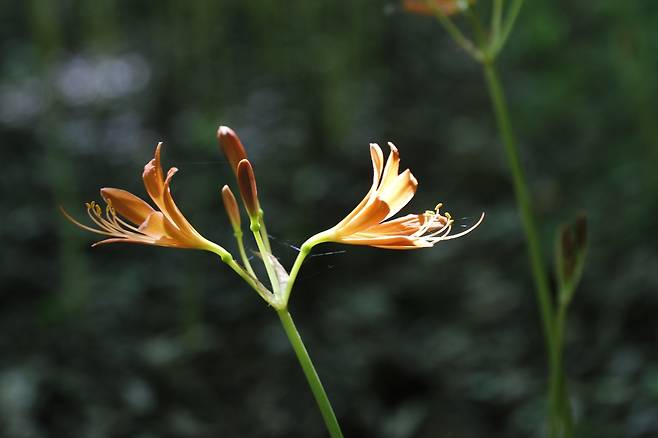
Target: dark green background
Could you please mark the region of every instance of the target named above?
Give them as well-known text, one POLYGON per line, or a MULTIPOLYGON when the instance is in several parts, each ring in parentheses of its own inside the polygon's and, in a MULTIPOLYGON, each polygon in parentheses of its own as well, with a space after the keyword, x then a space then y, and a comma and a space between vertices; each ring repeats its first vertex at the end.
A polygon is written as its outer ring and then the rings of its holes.
MULTIPOLYGON (((234 178, 213 138, 217 124, 227 124, 240 133, 254 165, 275 251, 287 267, 296 256, 292 246, 339 221, 364 194, 371 179, 368 143, 393 141, 420 182, 419 193, 405 212, 422 211, 442 201, 463 226, 485 211, 487 220, 471 235, 424 251, 402 252, 325 244, 304 267, 290 306, 348 437, 540 437, 544 428, 546 371, 542 334, 511 185, 479 66, 458 50, 433 19, 402 14, 395 1, 97 1, 5 0, 0 4, 0 134, 1 150, 0 435, 7 438, 302 437, 326 437, 319 414, 274 313, 212 254, 120 244, 90 250, 93 237, 66 222, 56 209, 60 205, 82 218, 83 202, 97 198, 99 186, 123 187, 143 196, 140 175, 158 140, 164 140, 163 165, 180 167, 173 193, 184 213, 206 237, 235 250, 218 192, 234 178)), ((585 274, 569 317, 566 360, 581 437, 658 437, 658 260, 656 222, 658 210, 658 3, 651 1, 528 1, 499 63, 539 219, 547 261, 551 260, 555 229, 583 209, 588 213, 591 243, 585 274)))

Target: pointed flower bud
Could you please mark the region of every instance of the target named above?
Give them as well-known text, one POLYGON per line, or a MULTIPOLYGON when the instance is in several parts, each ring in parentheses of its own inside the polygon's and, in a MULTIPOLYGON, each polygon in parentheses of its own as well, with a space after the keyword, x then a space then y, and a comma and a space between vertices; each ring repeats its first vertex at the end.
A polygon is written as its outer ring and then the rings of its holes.
POLYGON ((586 253, 587 235, 587 226, 585 214, 580 214, 573 223, 562 226, 558 235, 556 249, 556 266, 558 282, 560 290, 560 300, 566 304, 570 301, 582 275, 586 253))
POLYGON ((255 177, 252 166, 247 159, 243 159, 238 163, 237 170, 237 178, 240 191, 245 207, 252 221, 252 222, 258 218, 260 209, 257 193, 257 189, 255 177))
POLYGON ((235 132, 230 128, 226 126, 219 126, 217 133, 217 137, 219 144, 231 167, 231 168, 237 176, 237 170, 239 162, 244 159, 247 159, 247 155, 244 146, 235 132))
POLYGON ((231 224, 235 233, 241 230, 241 223, 240 212, 237 204, 236 199, 228 185, 224 185, 221 192, 223 203, 231 224))

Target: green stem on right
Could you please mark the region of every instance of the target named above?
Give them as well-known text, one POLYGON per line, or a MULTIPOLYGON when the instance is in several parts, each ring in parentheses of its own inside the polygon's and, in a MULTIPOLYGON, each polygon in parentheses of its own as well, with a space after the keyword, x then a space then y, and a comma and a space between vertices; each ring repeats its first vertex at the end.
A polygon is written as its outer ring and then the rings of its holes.
POLYGON ((550 438, 573 438, 573 420, 570 407, 567 388, 566 377, 563 364, 564 334, 568 304, 566 301, 560 301, 557 312, 555 322, 555 331, 554 333, 556 350, 553 359, 554 362, 552 366, 549 393, 549 404, 552 415, 552 421, 550 422, 549 435, 550 438))
POLYGON ((487 60, 483 64, 486 79, 498 125, 504 145, 512 177, 517 206, 520 213, 528 247, 528 253, 531 264, 532 272, 539 303, 542 320, 549 355, 554 355, 555 346, 553 324, 552 320, 554 312, 550 294, 549 286, 534 216, 532 211, 530 197, 524 173, 522 169, 506 102, 498 76, 492 60, 487 60))
POLYGON ((343 438, 342 432, 330 402, 313 364, 290 314, 286 308, 284 308, 277 311, 286 334, 295 352, 322 416, 331 438, 343 438))
POLYGON ((558 315, 555 314, 546 271, 526 179, 522 168, 503 90, 492 59, 487 59, 482 63, 497 122, 499 127, 512 177, 517 206, 520 213, 527 244, 528 251, 541 317, 549 361, 549 429, 551 438, 557 437, 560 423, 565 425, 564 431, 568 434, 571 429, 571 416, 568 400, 566 381, 564 377, 561 351, 563 342, 562 335, 567 306, 560 304, 558 315))

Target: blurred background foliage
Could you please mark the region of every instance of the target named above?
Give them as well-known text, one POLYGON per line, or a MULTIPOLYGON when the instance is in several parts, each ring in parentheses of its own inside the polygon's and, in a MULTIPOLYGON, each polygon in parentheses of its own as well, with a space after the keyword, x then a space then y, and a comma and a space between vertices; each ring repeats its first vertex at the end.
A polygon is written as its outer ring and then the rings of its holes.
MULTIPOLYGON (((180 167, 173 193, 188 218, 208 237, 234 251, 218 188, 234 179, 214 140, 217 124, 233 126, 245 143, 255 167, 276 252, 288 267, 305 237, 335 224, 366 192, 371 175, 367 143, 394 141, 421 184, 409 211, 422 211, 442 201, 463 226, 485 211, 486 222, 470 236, 418 252, 394 252, 358 247, 321 246, 303 269, 291 307, 348 437, 499 437, 540 436, 544 426, 546 378, 545 354, 520 225, 505 162, 479 68, 452 43, 433 19, 402 14, 395 1, 229 1, 5 0, 0 5, 0 135, 2 147, 0 345, 0 432, 4 438, 77 437, 324 437, 325 431, 301 372, 274 314, 214 256, 199 252, 119 245, 89 249, 93 237, 70 225, 56 209, 60 205, 82 218, 84 201, 98 198, 98 187, 115 185, 142 195, 141 171, 159 140, 165 141, 163 165, 180 167)), ((583 281, 573 303, 565 356, 582 437, 658 437, 658 262, 656 220, 658 209, 658 2, 537 0, 526 3, 500 65, 541 225, 546 256, 550 261, 555 229, 584 209, 589 216, 591 245, 583 281)))

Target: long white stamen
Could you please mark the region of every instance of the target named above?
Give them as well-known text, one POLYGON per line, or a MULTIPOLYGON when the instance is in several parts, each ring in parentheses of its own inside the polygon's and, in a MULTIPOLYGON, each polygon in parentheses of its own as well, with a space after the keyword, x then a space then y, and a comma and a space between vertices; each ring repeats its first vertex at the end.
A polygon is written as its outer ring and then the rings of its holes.
POLYGON ((485 216, 485 213, 483 212, 478 221, 472 226, 466 230, 459 233, 444 237, 443 240, 449 240, 457 238, 465 235, 469 233, 479 226, 483 220, 485 216))

